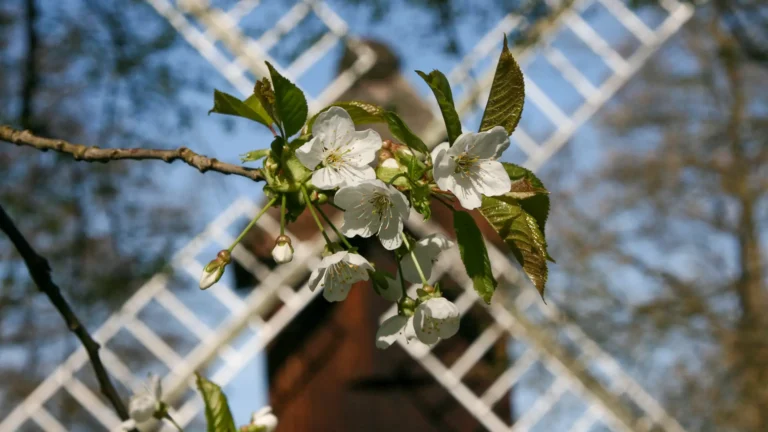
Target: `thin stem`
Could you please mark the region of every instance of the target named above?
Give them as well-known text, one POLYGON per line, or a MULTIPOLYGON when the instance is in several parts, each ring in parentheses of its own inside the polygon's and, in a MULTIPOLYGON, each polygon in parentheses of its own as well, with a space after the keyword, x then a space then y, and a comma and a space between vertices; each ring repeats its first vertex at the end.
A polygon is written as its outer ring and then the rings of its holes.
POLYGON ((270 200, 262 209, 251 221, 246 227, 240 234, 228 249, 230 253, 235 247, 245 236, 248 232, 255 224, 266 211, 277 201, 277 197, 270 200))
POLYGON ((330 219, 322 210, 318 205, 317 210, 326 222, 334 231, 347 248, 351 250, 352 246, 339 230, 335 226, 330 219))
POLYGON ((301 189, 304 196, 307 206, 327 244, 332 244, 332 242, 328 236, 326 232, 315 211, 314 207, 311 202, 309 195, 305 187, 302 184, 301 189))
POLYGON ((406 283, 404 279, 401 263, 401 261, 402 257, 397 254, 396 255, 396 259, 399 276, 401 284, 402 292, 402 297, 403 299, 407 297, 407 292, 406 283))
MULTIPOLYGON (((125 421, 129 419, 129 412, 111 381, 110 377, 99 356, 100 345, 95 341, 83 325, 62 294, 60 289, 53 281, 51 277, 51 270, 47 260, 36 252, 0 205, 0 230, 4 232, 18 251, 25 263, 32 279, 39 289, 46 295, 65 321, 67 328, 76 335, 85 349, 91 363, 100 386, 101 392, 110 402, 121 420, 125 421)), ((137 432, 135 428, 130 431, 137 432)))
POLYGON ((392 185, 395 181, 401 177, 404 177, 410 181, 410 178, 405 174, 407 173, 400 173, 392 177, 388 183, 388 184, 392 185))
POLYGON ((275 130, 272 125, 268 125, 270 126, 267 126, 272 133, 274 137, 277 137, 277 134, 275 130))
POLYGON ((184 432, 182 427, 169 415, 171 414, 166 413, 165 418, 167 420, 176 427, 176 429, 180 432, 184 432))
POLYGON ((281 209, 280 230, 280 235, 283 236, 285 231, 285 218, 287 202, 287 195, 283 194, 282 197, 281 209))
POLYGON ((414 251, 412 250, 405 233, 401 232, 401 236, 405 245, 409 250, 410 257, 412 258, 413 262, 423 284, 428 286, 428 282, 415 255, 414 251))
POLYGON ((342 208, 337 205, 331 200, 330 201, 329 199, 328 204, 337 209, 343 212, 346 211, 346 210, 342 208))

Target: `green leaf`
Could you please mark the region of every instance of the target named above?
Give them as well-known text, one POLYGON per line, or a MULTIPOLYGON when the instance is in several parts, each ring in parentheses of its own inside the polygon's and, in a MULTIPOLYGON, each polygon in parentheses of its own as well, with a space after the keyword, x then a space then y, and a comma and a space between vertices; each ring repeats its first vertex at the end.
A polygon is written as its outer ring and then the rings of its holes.
POLYGON ((420 152, 424 154, 428 154, 429 150, 422 140, 411 131, 410 129, 396 113, 387 110, 383 115, 393 136, 412 149, 420 152))
POLYGON ((423 71, 415 71, 431 88, 436 98, 446 125, 449 141, 452 144, 461 133, 462 129, 460 118, 455 108, 451 90, 448 80, 440 71, 434 70, 427 75, 423 71))
POLYGON ((277 71, 269 62, 265 62, 270 72, 275 94, 275 108, 286 134, 286 138, 291 136, 298 132, 302 127, 307 119, 308 109, 306 100, 304 94, 297 86, 281 75, 277 71))
POLYGON ((279 137, 275 137, 271 144, 270 143, 271 154, 274 159, 278 161, 282 161, 283 157, 284 144, 285 142, 282 137, 277 136, 279 137))
POLYGON ((525 211, 518 200, 505 196, 483 197, 480 211, 491 224, 514 255, 539 292, 543 296, 548 275, 546 241, 537 221, 532 215, 525 211))
POLYGON ((197 385, 202 395, 205 406, 205 413, 207 424, 207 432, 236 432, 236 427, 228 405, 227 399, 219 386, 196 373, 197 385))
POLYGON ((510 163, 501 162, 513 183, 513 189, 506 195, 515 198, 520 199, 520 204, 523 210, 535 218, 540 232, 545 236, 545 225, 547 220, 550 207, 550 201, 549 194, 541 180, 537 178, 533 172, 523 167, 510 163), (535 195, 528 197, 515 196, 514 187, 520 187, 520 181, 529 183, 532 190, 538 191, 535 195))
POLYGON ((269 155, 271 150, 267 149, 260 149, 258 150, 254 150, 240 156, 240 158, 243 163, 257 161, 269 155))
POLYGON ((312 127, 318 115, 333 106, 341 107, 347 111, 356 125, 365 124, 382 123, 386 121, 383 116, 385 111, 379 106, 363 102, 355 101, 346 101, 344 102, 337 102, 330 105, 311 117, 307 124, 307 131, 311 132, 312 127))
POLYGON ((249 97, 245 102, 227 93, 216 90, 214 90, 214 107, 208 113, 216 113, 247 118, 262 124, 268 127, 273 123, 272 119, 264 108, 259 100, 254 96, 249 97))
POLYGON ((497 126, 503 126, 510 136, 515 129, 522 114, 525 97, 523 73, 508 48, 506 35, 505 34, 502 51, 499 60, 479 131, 483 132, 497 126))
POLYGON ((468 275, 472 279, 474 288, 480 297, 489 305, 493 294, 498 284, 493 275, 490 261, 482 234, 480 230, 472 217, 469 213, 461 211, 454 211, 454 227, 461 257, 468 275))

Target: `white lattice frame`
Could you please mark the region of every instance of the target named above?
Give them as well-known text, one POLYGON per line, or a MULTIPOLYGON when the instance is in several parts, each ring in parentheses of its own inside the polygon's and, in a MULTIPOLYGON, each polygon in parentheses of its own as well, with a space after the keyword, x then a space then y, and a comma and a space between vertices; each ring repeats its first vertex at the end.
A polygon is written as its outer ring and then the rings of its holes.
MULTIPOLYGON (((307 266, 315 263, 323 243, 319 239, 308 244, 306 255, 272 272, 259 265, 255 257, 238 247, 234 256, 253 270, 267 288, 256 290, 243 302, 224 287, 209 292, 233 312, 232 318, 216 330, 208 328, 165 287, 166 276, 155 276, 129 300, 121 311, 109 319, 93 336, 104 343, 123 328, 127 329, 173 371, 163 382, 171 396, 178 396, 191 386, 190 373, 219 355, 226 362, 211 378, 225 386, 249 360, 316 295, 304 286, 295 294, 289 285, 307 274, 307 266), (201 340, 201 344, 184 359, 135 316, 152 299, 157 300, 201 340), (247 350, 238 351, 228 344, 246 325, 258 330, 247 350), (270 309, 278 298, 287 305, 266 323, 259 318, 261 312, 270 309)), ((688 19, 693 10, 672 0, 663 3, 672 15, 657 31, 650 31, 617 0, 598 0, 644 43, 641 49, 627 61, 611 53, 611 48, 574 12, 564 14, 562 21, 577 34, 585 37, 589 46, 606 58, 615 75, 597 89, 575 69, 563 54, 551 47, 545 48, 545 55, 585 98, 587 102, 569 119, 527 78, 528 97, 553 121, 560 121, 557 132, 540 146, 519 129, 514 137, 529 157, 526 166, 535 169, 549 159, 586 120, 632 75, 666 38, 688 19)), ((561 375, 554 384, 514 426, 512 430, 523 430, 538 419, 566 389, 579 391, 569 372, 538 347, 530 348, 478 399, 459 380, 479 358, 479 352, 505 330, 525 339, 527 330, 514 315, 499 305, 490 308, 498 324, 488 329, 450 369, 445 368, 428 350, 411 345, 405 349, 426 367, 474 415, 490 430, 508 430, 489 410, 530 365, 542 358, 561 375)), ((15 430, 29 418, 48 431, 64 431, 63 427, 42 405, 62 387, 88 409, 106 427, 115 427, 119 420, 100 398, 72 375, 87 362, 85 352, 80 348, 0 424, 0 430, 15 430)), ((253 47, 243 47, 242 39, 225 37, 228 47, 239 56, 231 63, 215 46, 210 34, 197 31, 182 13, 165 0, 147 0, 244 95, 250 93, 253 84, 244 75, 243 58, 254 55, 253 47)), ((568 329, 590 355, 611 366, 612 376, 650 416, 651 420, 674 432, 683 431, 643 389, 625 375, 620 368, 575 326, 568 324, 568 329)), ((254 214, 256 205, 247 201, 239 201, 212 223, 209 228, 176 256, 174 262, 196 277, 204 265, 191 258, 211 234, 222 246, 232 239, 222 229, 244 212, 254 214)), ((586 431, 597 421, 607 422, 618 430, 626 430, 626 422, 606 408, 605 403, 598 401, 571 427, 576 431, 586 431)), ((507 16, 466 59, 470 64, 485 56, 495 46, 499 31, 513 28, 520 23, 519 17, 507 16)), ((110 350, 103 350, 104 360, 113 376, 130 388, 136 388, 136 377, 110 350)), ((463 115, 487 90, 493 74, 492 66, 471 92, 458 105, 463 115)), ((221 19, 237 22, 259 2, 251 0, 242 2, 227 12, 211 11, 220 20, 212 27, 221 26, 221 19)), ((498 272, 513 281, 525 279, 492 247, 491 254, 498 272)), ((199 401, 191 400, 173 414, 185 425, 200 411, 199 401)), ((304 70, 313 56, 300 56, 287 70, 290 78, 304 70)), ((476 301, 474 293, 466 293, 456 302, 465 310, 476 301)), ((332 102, 327 90, 313 103, 313 109, 332 102)), ((536 298, 528 294, 515 299, 520 310, 536 298)), ((453 81, 468 69, 463 64, 449 75, 453 81)), ((247 61, 255 74, 260 76, 257 64, 247 61)), ((320 2, 304 2, 314 7, 328 8, 320 2)), ((211 19, 205 12, 197 11, 198 19, 211 19)), ((335 90, 350 84, 354 73, 335 90)), ((517 53, 524 65, 528 53, 517 53)), ((588 2, 578 0, 576 6, 583 9, 588 2)), ((332 12, 321 20, 338 19, 332 12)), ((558 315, 554 307, 546 313, 558 315)), ((263 224, 277 223, 265 218, 263 224)), ((327 38, 318 51, 327 46, 327 38)))
POLYGON ((360 76, 372 68, 376 60, 376 55, 370 48, 349 36, 347 24, 321 0, 300 0, 257 40, 245 36, 238 27, 239 21, 259 5, 259 1, 242 1, 228 11, 212 8, 203 0, 178 0, 179 8, 175 7, 167 0, 145 0, 170 22, 172 26, 244 96, 251 95, 254 82, 245 75, 247 70, 257 77, 270 76, 264 61, 269 61, 280 73, 301 87, 298 81, 307 70, 325 55, 339 41, 344 42, 359 57, 350 67, 343 71, 315 98, 305 91, 310 112, 317 112, 334 101, 353 85, 360 76), (311 12, 315 13, 329 29, 322 37, 285 68, 268 55, 268 51, 285 35, 311 12), (183 12, 189 13, 208 29, 204 32, 197 30, 183 12), (215 44, 220 40, 235 57, 231 62, 215 44))

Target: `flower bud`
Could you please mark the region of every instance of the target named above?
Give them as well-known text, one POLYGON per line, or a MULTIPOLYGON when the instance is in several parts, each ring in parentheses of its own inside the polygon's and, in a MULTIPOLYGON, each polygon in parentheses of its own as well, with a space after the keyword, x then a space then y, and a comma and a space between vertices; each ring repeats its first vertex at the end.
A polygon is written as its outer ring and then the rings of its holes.
POLYGON ((294 251, 292 247, 291 240, 288 236, 282 235, 276 239, 275 246, 272 251, 272 256, 276 263, 281 264, 287 263, 292 261, 294 251))
POLYGON ((272 409, 269 405, 252 414, 251 424, 241 428, 241 431, 245 431, 249 432, 253 431, 264 432, 273 432, 276 428, 278 424, 278 418, 272 413, 272 409))
POLYGON ((390 151, 383 149, 379 152, 378 157, 379 163, 381 163, 388 159, 389 159, 393 158, 393 154, 390 151))
POLYGON ((217 255, 217 257, 206 265, 202 274, 199 285, 200 289, 206 289, 218 282, 224 273, 225 268, 231 261, 231 253, 227 250, 221 250, 217 255))

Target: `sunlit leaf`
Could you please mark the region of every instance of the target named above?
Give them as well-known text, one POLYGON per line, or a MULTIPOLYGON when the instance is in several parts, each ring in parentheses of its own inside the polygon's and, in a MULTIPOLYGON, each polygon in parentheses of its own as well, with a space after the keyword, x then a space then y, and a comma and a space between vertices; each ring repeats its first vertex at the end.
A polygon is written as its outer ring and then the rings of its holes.
POLYGON ((525 184, 530 185, 527 192, 535 191, 534 196, 515 196, 514 189, 506 195, 519 199, 522 209, 535 218, 541 232, 545 237, 545 227, 550 207, 550 200, 548 192, 541 180, 537 178, 533 172, 523 167, 510 163, 502 163, 506 171, 513 183, 513 188, 525 188, 525 184))
POLYGON ((236 432, 236 427, 228 405, 227 399, 219 386, 196 373, 197 386, 201 393, 204 401, 207 426, 207 432, 236 432))
POLYGON ((421 152, 425 154, 429 153, 428 148, 420 138, 414 134, 401 118, 395 113, 391 111, 386 111, 383 115, 393 136, 412 149, 421 152))
POLYGON ((280 121, 285 129, 286 137, 290 137, 299 131, 307 120, 308 110, 306 99, 302 91, 294 84, 284 77, 268 62, 266 63, 269 70, 275 94, 275 108, 280 121))
POLYGON ((250 97, 244 101, 224 92, 214 90, 214 106, 207 114, 214 113, 236 116, 249 119, 258 122, 268 127, 274 122, 255 95, 250 97))
POLYGON ((505 196, 484 197, 480 211, 490 223, 510 249, 529 277, 538 291, 543 296, 548 275, 546 242, 536 219, 524 210, 518 200, 505 196))
POLYGON ((485 131, 497 126, 503 126, 509 135, 513 134, 522 114, 525 97, 523 73, 508 48, 506 35, 505 34, 502 52, 500 56, 486 107, 484 112, 479 131, 485 131))
POLYGON ((440 71, 434 70, 427 75, 424 72, 416 70, 417 74, 419 74, 430 87, 437 100, 439 106, 445 123, 449 141, 451 145, 462 132, 461 122, 458 114, 455 108, 451 90, 448 80, 440 71))

